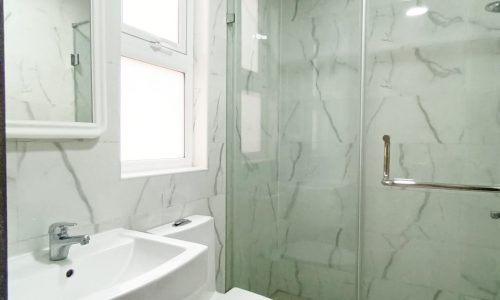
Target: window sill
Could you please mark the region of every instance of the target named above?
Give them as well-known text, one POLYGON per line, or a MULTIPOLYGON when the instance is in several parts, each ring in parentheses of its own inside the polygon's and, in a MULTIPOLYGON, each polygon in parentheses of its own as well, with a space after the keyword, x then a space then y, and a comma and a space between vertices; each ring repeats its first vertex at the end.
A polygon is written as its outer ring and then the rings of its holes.
POLYGON ((147 171, 133 172, 126 172, 122 173, 121 178, 124 179, 128 179, 144 177, 158 176, 175 174, 184 173, 197 172, 206 171, 209 169, 206 167, 184 167, 180 168, 174 168, 154 170, 147 171))

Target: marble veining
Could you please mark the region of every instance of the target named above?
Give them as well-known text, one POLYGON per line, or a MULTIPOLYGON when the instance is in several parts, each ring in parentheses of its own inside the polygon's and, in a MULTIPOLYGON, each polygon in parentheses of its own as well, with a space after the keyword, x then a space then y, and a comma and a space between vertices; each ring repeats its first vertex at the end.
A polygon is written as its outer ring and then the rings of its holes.
POLYGON ((264 148, 258 153, 241 153, 241 136, 240 119, 242 113, 238 99, 232 112, 236 120, 234 137, 236 146, 231 154, 232 164, 229 187, 233 189, 232 202, 232 234, 230 250, 233 260, 231 280, 234 285, 279 299, 333 299, 349 300, 354 298, 356 236, 354 218, 356 203, 350 201, 355 190, 354 186, 357 132, 354 120, 349 119, 347 111, 354 111, 359 91, 355 88, 359 78, 359 40, 355 38, 360 29, 355 22, 359 1, 307 1, 295 0, 273 1, 259 1, 259 8, 258 29, 269 37, 266 41, 260 41, 256 53, 243 52, 246 61, 258 62, 258 73, 242 68, 237 74, 242 90, 260 94, 264 108, 260 127, 264 148), (275 20, 280 20, 278 27, 275 20))
MULTIPOLYGON (((196 68, 201 71, 195 80, 195 93, 197 102, 206 97, 208 113, 208 170, 197 172, 132 179, 121 179, 120 169, 119 110, 120 12, 120 0, 106 1, 107 34, 110 46, 107 50, 109 59, 108 87, 108 129, 100 139, 83 141, 73 140, 52 142, 48 141, 8 141, 7 153, 8 177, 8 189, 9 255, 15 255, 44 247, 48 245, 47 229, 50 224, 57 221, 66 221, 79 223, 71 233, 93 233, 121 227, 139 230, 145 230, 192 214, 212 215, 215 220, 216 229, 217 289, 223 292, 225 284, 225 190, 226 172, 225 157, 226 153, 225 132, 226 28, 224 12, 227 4, 225 0, 208 1, 207 6, 211 9, 207 12, 207 24, 199 24, 194 31, 203 29, 208 35, 209 44, 195 44, 196 68)), ((40 69, 39 77, 33 77, 44 102, 57 104, 44 73, 40 69)), ((21 63, 21 68, 38 70, 27 61, 21 63)), ((52 33, 55 39, 63 39, 63 33, 57 30, 52 33)), ((16 14, 7 14, 6 18, 11 22, 16 14)), ((34 103, 26 102, 27 109, 34 103)))
MULTIPOLYGON (((459 183, 498 184, 500 180, 496 156, 499 132, 497 74, 499 17, 485 12, 482 3, 459 1, 400 1, 368 0, 365 114, 365 178, 364 195, 361 287, 363 300, 494 299, 498 298, 498 241, 490 239, 500 228, 488 215, 490 210, 499 209, 498 195, 387 188, 380 186, 382 159, 382 135, 390 133, 394 140, 392 174, 427 181, 459 183), (430 8, 426 15, 407 17, 407 10, 416 5, 424 5, 430 8)), ((233 283, 281 299, 354 299, 356 233, 357 123, 357 112, 360 45, 354 39, 359 38, 360 30, 349 18, 358 20, 359 1, 315 1, 283 0, 278 8, 266 1, 262 5, 269 9, 259 12, 259 29, 280 40, 271 39, 261 44, 258 52, 247 59, 259 62, 259 72, 241 71, 240 79, 245 90, 260 93, 272 118, 264 118, 261 125, 262 135, 271 150, 264 153, 240 153, 238 146, 231 154, 236 163, 231 171, 237 178, 233 188, 239 192, 234 204, 234 266, 233 283), (280 56, 273 53, 271 45, 280 50, 280 56), (280 86, 279 94, 267 87, 280 86), (280 18, 279 26, 268 21, 280 18)), ((236 121, 235 141, 241 144, 241 132, 236 121)), ((242 113, 237 104, 234 113, 239 118, 242 113)))
POLYGON ((438 63, 431 60, 423 56, 420 49, 416 47, 415 52, 415 56, 420 62, 424 63, 427 67, 434 75, 435 76, 443 78, 456 74, 460 74, 462 73, 460 69, 458 68, 447 68, 442 66, 438 63))
POLYGON ((144 182, 144 183, 140 191, 135 207, 133 211, 134 215, 135 214, 137 213, 142 200, 143 200, 144 193, 151 179, 152 178, 147 178, 144 182))
POLYGON ((4 18, 6 33, 6 72, 10 75, 7 76, 6 101, 8 118, 18 120, 32 120, 75 121, 75 99, 82 89, 75 81, 74 75, 75 71, 70 63, 70 54, 74 53, 73 32, 72 23, 76 23, 90 19, 90 6, 88 1, 83 1, 72 3, 59 0, 48 1, 41 7, 37 1, 25 0, 21 1, 7 1, 5 5, 6 14, 4 18), (29 35, 32 39, 25 39, 29 35))
MULTIPOLYGON (((425 16, 407 17, 404 12, 412 4, 377 1, 368 2, 370 14, 368 25, 367 52, 368 69, 365 105, 366 115, 366 153, 381 153, 381 135, 390 133, 395 143, 392 170, 395 176, 427 181, 458 183, 496 184, 500 181, 499 173, 487 171, 497 162, 486 154, 496 148, 496 115, 497 101, 488 102, 486 95, 498 95, 498 90, 481 83, 490 80, 489 68, 498 68, 493 43, 499 36, 488 28, 497 28, 499 19, 485 12, 481 3, 440 1, 422 1, 416 4, 430 7, 425 16), (483 105, 489 109, 473 109, 483 105), (490 124, 489 129, 481 124, 490 124)), ((382 155, 374 155, 372 160, 366 160, 364 228, 362 278, 363 299, 496 299, 498 291, 498 243, 488 241, 488 235, 498 231, 498 223, 489 220, 488 211, 498 206, 498 196, 490 194, 478 195, 472 193, 383 188, 379 184, 382 161, 382 155)))
POLYGON ((70 174, 73 180, 78 194, 88 211, 91 224, 95 224, 94 212, 89 200, 88 196, 87 196, 80 180, 69 159, 61 144, 59 143, 54 143, 54 145, 60 153, 62 159, 65 167, 70 174))
POLYGON ((464 22, 463 18, 459 16, 449 17, 446 16, 436 11, 430 10, 427 14, 428 17, 431 22, 437 26, 443 27, 447 27, 456 23, 464 22))
POLYGON ((225 147, 225 143, 222 143, 220 147, 218 164, 217 165, 217 170, 215 174, 214 185, 214 194, 219 194, 218 189, 218 185, 220 177, 224 175, 223 172, 223 164, 222 162, 225 156, 224 157, 225 151, 224 153, 225 147))
POLYGON ((427 110, 423 107, 422 102, 420 96, 417 96, 417 103, 419 108, 423 115, 428 126, 434 137, 439 144, 441 144, 443 143, 436 129, 432 123, 431 119, 427 110))

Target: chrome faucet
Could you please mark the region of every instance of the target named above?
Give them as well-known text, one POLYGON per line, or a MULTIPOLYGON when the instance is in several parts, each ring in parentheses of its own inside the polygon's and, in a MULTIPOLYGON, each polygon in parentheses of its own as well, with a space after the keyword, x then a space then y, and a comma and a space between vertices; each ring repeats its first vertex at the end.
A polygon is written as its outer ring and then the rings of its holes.
POLYGON ((70 247, 74 244, 78 244, 85 245, 89 243, 90 239, 89 235, 69 236, 68 233, 68 227, 77 225, 75 223, 60 222, 50 225, 49 230, 49 252, 50 260, 54 261, 58 261, 66 259, 68 255, 70 247))

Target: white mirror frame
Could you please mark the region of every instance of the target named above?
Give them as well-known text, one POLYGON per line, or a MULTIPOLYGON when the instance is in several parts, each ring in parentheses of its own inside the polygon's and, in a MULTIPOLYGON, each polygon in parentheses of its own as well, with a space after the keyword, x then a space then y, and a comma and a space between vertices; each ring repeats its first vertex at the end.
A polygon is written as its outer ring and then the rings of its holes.
POLYGON ((90 139, 99 137, 105 130, 107 125, 106 92, 106 60, 105 15, 105 0, 91 0, 91 38, 92 60, 92 93, 93 115, 93 123, 73 122, 41 121, 20 121, 6 120, 6 135, 8 139, 90 139))

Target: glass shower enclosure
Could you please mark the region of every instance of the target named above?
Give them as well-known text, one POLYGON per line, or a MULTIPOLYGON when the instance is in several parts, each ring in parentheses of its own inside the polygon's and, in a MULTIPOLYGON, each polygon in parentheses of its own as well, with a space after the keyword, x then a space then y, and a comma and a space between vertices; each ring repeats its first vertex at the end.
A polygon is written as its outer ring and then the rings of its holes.
POLYGON ((500 161, 498 157, 500 142, 500 14, 485 9, 488 1, 451 0, 407 1, 377 0, 230 0, 228 6, 236 21, 229 28, 228 109, 227 156, 228 161, 226 286, 244 288, 275 299, 347 300, 500 299, 500 221, 489 216, 500 210, 500 194, 495 191, 500 183, 500 161), (422 182, 495 187, 490 192, 382 185, 384 166, 384 134, 392 138, 390 176, 422 182))

